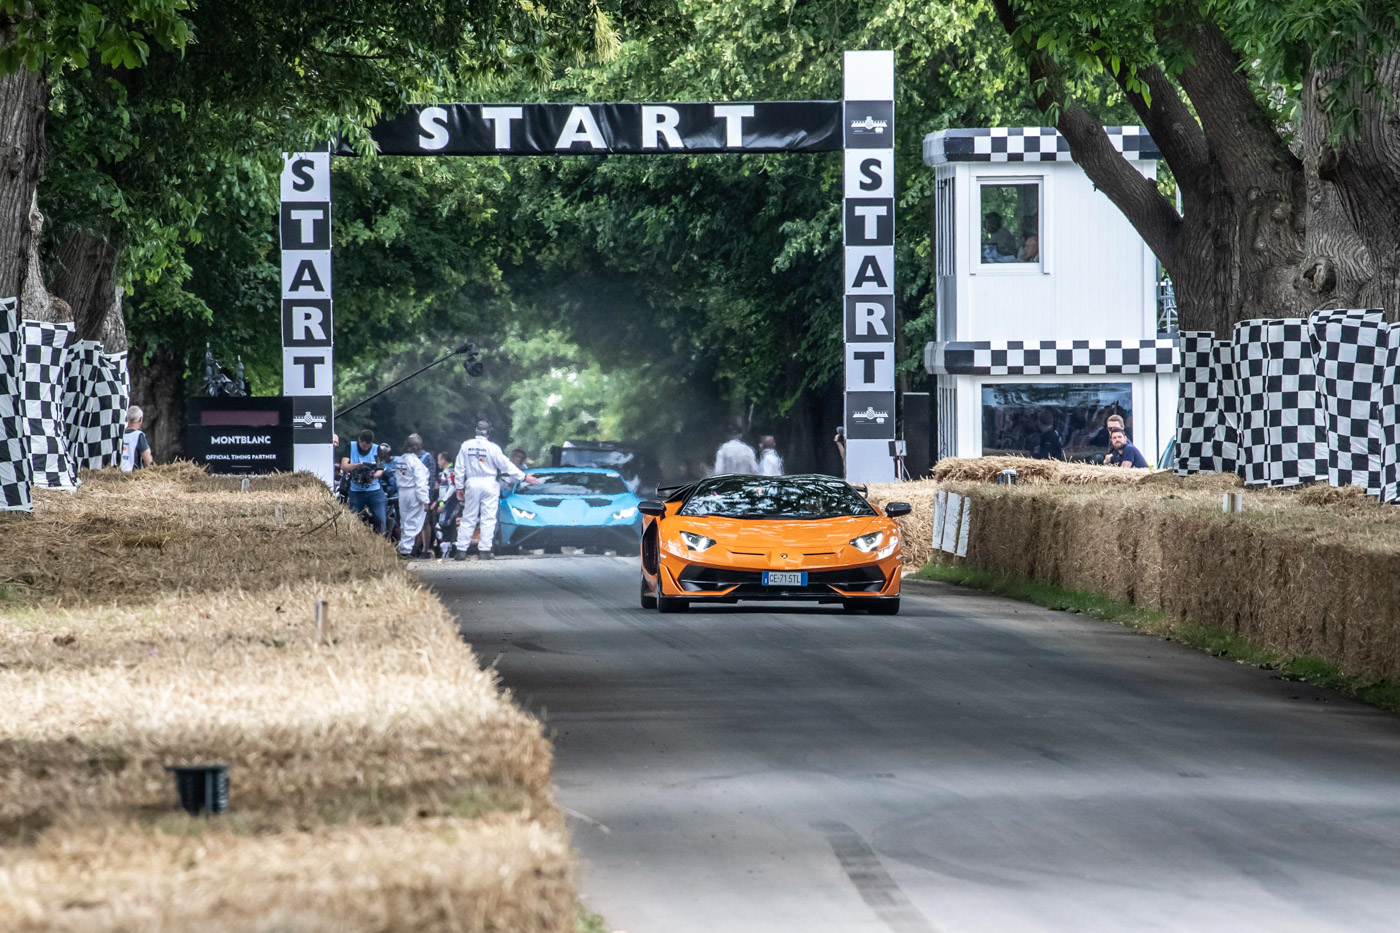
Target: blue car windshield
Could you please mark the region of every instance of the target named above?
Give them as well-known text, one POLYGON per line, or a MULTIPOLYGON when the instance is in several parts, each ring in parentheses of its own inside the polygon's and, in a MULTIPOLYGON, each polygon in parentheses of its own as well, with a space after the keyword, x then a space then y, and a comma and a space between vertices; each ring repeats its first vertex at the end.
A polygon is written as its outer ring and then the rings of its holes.
POLYGON ((606 473, 578 472, 551 472, 535 474, 542 480, 538 485, 519 485, 516 492, 534 496, 589 495, 613 496, 627 493, 628 489, 619 475, 606 473))
POLYGON ((765 519, 819 519, 852 516, 869 516, 877 514, 865 499, 845 482, 834 478, 813 475, 796 477, 723 476, 701 482, 679 511, 680 515, 765 519))

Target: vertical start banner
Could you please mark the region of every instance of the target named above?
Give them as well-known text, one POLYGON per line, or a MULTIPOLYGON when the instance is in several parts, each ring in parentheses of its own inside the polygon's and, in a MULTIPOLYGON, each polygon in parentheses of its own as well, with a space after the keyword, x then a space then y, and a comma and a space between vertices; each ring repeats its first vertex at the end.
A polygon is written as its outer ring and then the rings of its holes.
POLYGON ((284 395, 292 398, 294 469, 312 472, 331 484, 333 480, 333 319, 331 265, 331 239, 330 152, 286 153, 281 180, 281 208, 280 221, 282 298, 281 307, 284 395))
POLYGON ((853 483, 887 482, 895 479, 891 442, 896 438, 894 276, 895 215, 894 158, 894 53, 890 51, 846 51, 844 57, 843 131, 844 135, 843 210, 844 273, 845 427, 847 438, 846 478, 853 483))

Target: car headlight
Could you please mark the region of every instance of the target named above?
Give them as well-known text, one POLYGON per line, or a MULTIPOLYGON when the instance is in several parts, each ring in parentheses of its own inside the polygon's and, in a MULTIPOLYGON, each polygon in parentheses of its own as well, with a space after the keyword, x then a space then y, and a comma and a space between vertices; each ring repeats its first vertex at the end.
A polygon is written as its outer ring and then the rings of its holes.
POLYGON ((717 543, 712 539, 702 535, 686 531, 681 531, 680 535, 688 550, 699 553, 704 552, 717 543))
POLYGON ((864 553, 869 553, 873 552, 880 546, 884 539, 884 532, 873 532, 852 539, 849 543, 858 550, 864 553))
POLYGON ((637 508, 634 506, 624 508, 612 514, 613 520, 625 520, 633 518, 637 513, 637 508))
POLYGON ((511 511, 517 519, 532 520, 537 517, 537 513, 513 506, 511 506, 511 511))
POLYGON ((891 556, 899 545, 899 539, 898 535, 891 535, 890 539, 884 547, 878 551, 877 558, 882 560, 891 556))

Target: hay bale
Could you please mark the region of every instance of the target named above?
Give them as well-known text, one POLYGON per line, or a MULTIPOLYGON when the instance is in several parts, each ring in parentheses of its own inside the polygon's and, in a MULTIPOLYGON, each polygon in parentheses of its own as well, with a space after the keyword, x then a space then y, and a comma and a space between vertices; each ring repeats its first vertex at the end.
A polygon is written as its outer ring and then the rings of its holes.
POLYGON ((1013 456, 996 456, 976 458, 946 458, 939 461, 931 473, 936 482, 996 482, 998 474, 1007 469, 1017 470, 1017 483, 1023 485, 1066 485, 1125 484, 1138 482, 1154 471, 1132 470, 1108 466, 1013 456))

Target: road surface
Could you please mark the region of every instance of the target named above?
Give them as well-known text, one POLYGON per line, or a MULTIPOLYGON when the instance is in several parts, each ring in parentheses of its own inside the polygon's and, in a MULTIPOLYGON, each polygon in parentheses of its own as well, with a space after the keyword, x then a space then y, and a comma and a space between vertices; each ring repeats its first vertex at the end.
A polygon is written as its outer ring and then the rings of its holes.
POLYGON ((1400 718, 1103 622, 946 587, 907 588, 899 617, 850 616, 828 609, 737 606, 665 616, 638 608, 635 558, 562 556, 415 565, 459 619, 464 637, 554 736, 558 792, 582 861, 580 888, 585 903, 625 933, 890 933, 1029 930, 1388 930, 1400 925, 1400 718))

